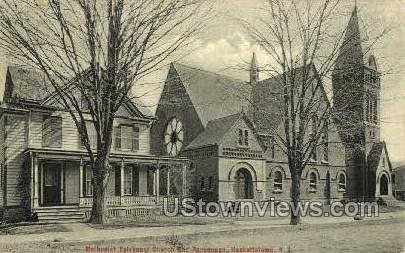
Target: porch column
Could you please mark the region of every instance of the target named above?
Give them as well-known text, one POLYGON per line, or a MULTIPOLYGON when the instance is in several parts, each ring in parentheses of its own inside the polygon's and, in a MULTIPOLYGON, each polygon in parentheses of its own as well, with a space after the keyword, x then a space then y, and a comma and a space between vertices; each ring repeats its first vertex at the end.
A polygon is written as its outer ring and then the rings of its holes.
POLYGON ((83 180, 84 176, 83 167, 83 158, 80 159, 79 172, 79 188, 80 198, 83 198, 84 197, 83 188, 83 180))
POLYGON ((167 166, 167 194, 165 195, 170 196, 170 168, 171 167, 167 166))
POLYGON ((121 163, 120 172, 121 170, 120 177, 120 196, 124 196, 124 169, 125 165, 124 163, 124 159, 122 159, 121 163))
POLYGON ((38 160, 35 154, 33 159, 34 175, 34 200, 33 207, 39 207, 39 169, 38 160))
POLYGON ((160 166, 158 161, 157 164, 157 168, 155 174, 155 189, 156 203, 159 203, 160 187, 159 174, 160 176, 160 166))
POLYGON ((157 190, 156 185, 156 174, 157 170, 154 170, 153 173, 153 190, 152 195, 156 195, 156 188, 157 190))

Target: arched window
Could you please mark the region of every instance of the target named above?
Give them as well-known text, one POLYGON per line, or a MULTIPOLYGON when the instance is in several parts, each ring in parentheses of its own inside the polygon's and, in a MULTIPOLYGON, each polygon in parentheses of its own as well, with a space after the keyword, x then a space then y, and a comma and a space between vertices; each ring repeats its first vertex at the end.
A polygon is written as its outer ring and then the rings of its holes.
POLYGON ((212 190, 213 188, 213 176, 209 176, 208 181, 208 189, 212 190))
POLYGON ((274 190, 282 190, 282 173, 280 171, 276 171, 274 174, 274 190))
POLYGON ((317 176, 315 172, 311 172, 310 174, 310 178, 309 185, 310 190, 312 190, 316 191, 317 187, 317 176))
POLYGON ((326 121, 324 124, 322 136, 322 143, 323 155, 322 159, 324 162, 328 162, 328 151, 329 153, 328 144, 328 124, 326 121))
POLYGON ((203 175, 200 180, 200 189, 203 190, 204 190, 205 186, 205 179, 203 175))
POLYGON ((315 115, 311 117, 311 127, 310 138, 313 143, 313 149, 311 150, 311 154, 310 156, 311 160, 316 161, 317 159, 317 145, 315 141, 316 137, 317 130, 318 124, 318 120, 316 115, 315 115))
POLYGON ((346 188, 346 178, 344 174, 342 172, 339 176, 338 181, 338 189, 341 190, 345 190, 346 188))

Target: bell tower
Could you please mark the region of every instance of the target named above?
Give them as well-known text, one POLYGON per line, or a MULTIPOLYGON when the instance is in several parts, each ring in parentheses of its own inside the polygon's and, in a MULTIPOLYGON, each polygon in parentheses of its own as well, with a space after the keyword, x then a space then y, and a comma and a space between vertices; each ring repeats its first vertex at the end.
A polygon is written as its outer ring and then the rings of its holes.
POLYGON ((379 121, 380 91, 380 74, 377 67, 376 59, 372 53, 371 47, 367 45, 368 39, 366 34, 360 27, 359 22, 358 9, 355 5, 345 31, 345 36, 335 63, 332 75, 333 100, 335 119, 338 123, 340 135, 345 146, 346 154, 346 165, 347 181, 346 194, 348 198, 358 199, 365 196, 367 191, 367 166, 366 156, 374 143, 380 141, 380 125, 379 121))

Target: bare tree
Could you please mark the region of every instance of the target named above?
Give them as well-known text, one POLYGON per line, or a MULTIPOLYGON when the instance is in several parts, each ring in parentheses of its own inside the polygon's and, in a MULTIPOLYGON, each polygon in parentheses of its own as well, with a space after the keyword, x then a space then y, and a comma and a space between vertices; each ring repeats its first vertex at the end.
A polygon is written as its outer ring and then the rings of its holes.
POLYGON ((49 84, 54 90, 59 106, 68 111, 76 126, 88 153, 93 172, 93 204, 90 223, 105 223, 106 217, 105 191, 111 168, 109 160, 111 150, 113 124, 116 113, 122 104, 132 98, 130 93, 135 84, 146 75, 157 69, 180 48, 189 44, 192 37, 201 29, 204 22, 197 18, 200 9, 209 10, 202 7, 204 1, 194 0, 139 0, 135 1, 123 0, 106 0, 102 1, 90 0, 46 0, 42 1, 28 0, 3 0, 0 5, 0 46, 5 49, 18 60, 27 63, 45 73, 49 84), (92 146, 85 120, 90 114, 97 137, 97 146, 92 146), (86 104, 87 111, 82 110, 82 103, 86 104))
MULTIPOLYGON (((268 98, 253 97, 250 100, 255 116, 261 115, 261 119, 280 122, 279 124, 263 126, 274 138, 278 146, 288 158, 288 164, 292 179, 291 192, 292 211, 290 223, 295 225, 300 223, 300 215, 294 212, 301 201, 300 194, 302 172, 307 165, 319 145, 328 145, 328 124, 330 120, 337 120, 341 113, 331 106, 332 101, 328 100, 327 91, 323 84, 331 77, 332 71, 337 71, 336 64, 339 53, 346 48, 342 44, 351 43, 357 38, 347 38, 346 30, 337 31, 335 17, 340 17, 339 8, 341 0, 300 1, 290 0, 286 1, 278 0, 268 0, 262 10, 265 15, 258 23, 242 22, 254 40, 265 52, 269 58, 271 63, 261 66, 260 70, 270 76, 270 81, 277 84, 272 86, 271 95, 262 94, 268 98), (266 109, 266 105, 272 107, 270 111, 266 109)), ((378 36, 367 48, 363 48, 363 52, 369 50, 372 44, 382 36, 378 36)), ((346 133, 350 133, 359 127, 353 125, 351 129, 345 129, 346 133)), ((353 109, 349 104, 345 111, 345 116, 349 115, 347 111, 353 109)), ((352 71, 355 65, 339 71, 352 71)))

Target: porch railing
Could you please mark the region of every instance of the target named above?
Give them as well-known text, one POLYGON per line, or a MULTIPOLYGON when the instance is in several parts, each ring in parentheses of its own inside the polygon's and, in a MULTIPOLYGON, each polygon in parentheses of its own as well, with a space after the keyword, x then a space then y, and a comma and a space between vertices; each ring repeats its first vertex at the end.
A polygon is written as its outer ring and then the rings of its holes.
MULTIPOLYGON (((107 206, 136 206, 155 205, 156 203, 156 196, 107 196, 106 198, 107 206)), ((79 206, 82 207, 91 207, 93 202, 93 198, 91 197, 81 197, 80 200, 79 206)))

